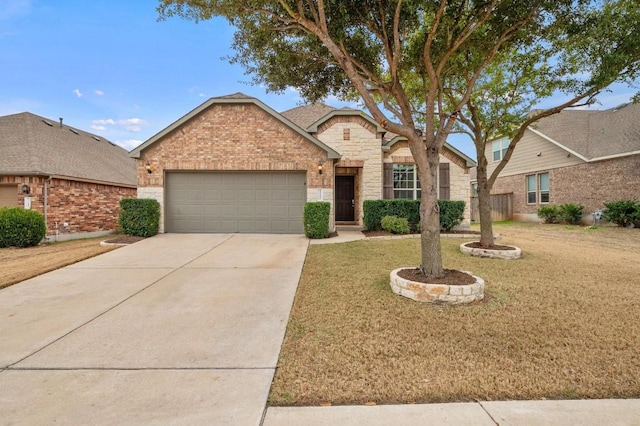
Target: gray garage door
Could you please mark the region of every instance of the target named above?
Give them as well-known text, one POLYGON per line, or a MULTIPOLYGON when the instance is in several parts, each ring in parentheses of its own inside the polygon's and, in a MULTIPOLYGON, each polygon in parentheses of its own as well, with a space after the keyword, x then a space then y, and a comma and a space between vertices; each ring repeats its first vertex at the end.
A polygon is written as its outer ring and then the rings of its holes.
POLYGON ((306 198, 306 172, 170 172, 166 174, 165 187, 165 231, 177 233, 303 233, 302 217, 306 198))

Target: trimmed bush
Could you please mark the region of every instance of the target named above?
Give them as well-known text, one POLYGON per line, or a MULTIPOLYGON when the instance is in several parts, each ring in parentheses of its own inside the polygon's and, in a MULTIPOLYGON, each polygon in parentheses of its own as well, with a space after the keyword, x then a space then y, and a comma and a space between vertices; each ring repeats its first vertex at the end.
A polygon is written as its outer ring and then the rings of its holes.
POLYGON ((635 200, 620 200, 604 203, 606 208, 603 212, 603 217, 608 221, 616 224, 625 228, 636 221, 640 221, 640 204, 635 200))
MULTIPOLYGON (((386 216, 395 216, 407 219, 410 229, 419 230, 420 222, 420 200, 409 200, 395 199, 393 200, 365 200, 363 204, 364 225, 367 230, 382 230, 382 218, 386 216)), ((461 223, 464 218, 465 201, 439 200, 438 202, 440 210, 440 225, 443 230, 448 231, 461 223)))
POLYGON ((562 222, 574 225, 580 223, 583 213, 584 206, 580 204, 575 204, 567 203, 559 206, 558 212, 558 216, 562 222))
POLYGON ((551 224, 558 223, 559 217, 559 210, 557 206, 548 205, 550 206, 545 206, 538 209, 537 215, 547 224, 551 224))
POLYGON ((463 201, 440 200, 438 201, 440 212, 440 226, 443 231, 449 231, 462 222, 464 218, 465 202, 463 201))
POLYGON ((0 208, 0 247, 29 247, 38 245, 46 235, 46 226, 44 218, 42 214, 36 211, 23 209, 19 207, 11 208, 0 208))
POLYGON ((329 226, 330 206, 330 202, 307 202, 305 205, 303 218, 305 237, 313 239, 327 238, 329 234, 329 226))
POLYGON ((409 234, 409 226, 407 218, 400 218, 396 216, 386 216, 382 218, 381 223, 382 229, 388 232, 395 234, 409 234))
POLYGON ((118 222, 120 229, 124 234, 133 236, 148 237, 156 235, 159 229, 160 210, 160 206, 157 200, 150 199, 124 198, 120 200, 120 206, 118 222))

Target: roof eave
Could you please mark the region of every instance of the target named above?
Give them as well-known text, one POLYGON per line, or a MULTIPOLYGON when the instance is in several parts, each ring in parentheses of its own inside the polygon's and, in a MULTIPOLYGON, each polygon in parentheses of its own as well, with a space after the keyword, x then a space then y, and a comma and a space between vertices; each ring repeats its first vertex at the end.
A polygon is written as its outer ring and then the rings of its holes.
POLYGON ((551 143, 571 154, 584 161, 589 163, 589 159, 581 154, 569 148, 543 133, 529 126, 527 129, 551 143))
POLYGON ((368 115, 362 111, 357 110, 353 110, 335 109, 325 115, 319 119, 311 125, 305 129, 310 133, 317 133, 319 126, 323 123, 327 121, 331 118, 335 116, 358 116, 362 118, 372 124, 376 126, 376 131, 379 133, 385 133, 386 131, 372 118, 368 115))

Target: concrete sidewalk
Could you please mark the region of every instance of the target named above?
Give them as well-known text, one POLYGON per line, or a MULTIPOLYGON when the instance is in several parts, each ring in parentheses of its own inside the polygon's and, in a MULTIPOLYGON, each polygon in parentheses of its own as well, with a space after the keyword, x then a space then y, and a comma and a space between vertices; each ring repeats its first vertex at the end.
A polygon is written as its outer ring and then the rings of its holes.
POLYGON ((149 424, 258 425, 262 420, 283 337, 309 242, 303 236, 257 235, 188 235, 166 234, 157 236, 21 283, 0 291, 0 370, 0 424, 149 424))
POLYGON ((399 426, 427 425, 434 426, 509 426, 547 426, 552 425, 599 426, 606 425, 631 426, 640 425, 640 400, 584 400, 506 401, 467 403, 366 406, 310 407, 269 407, 262 426, 291 426, 295 425, 318 426, 351 425, 384 426, 388 425, 399 426))

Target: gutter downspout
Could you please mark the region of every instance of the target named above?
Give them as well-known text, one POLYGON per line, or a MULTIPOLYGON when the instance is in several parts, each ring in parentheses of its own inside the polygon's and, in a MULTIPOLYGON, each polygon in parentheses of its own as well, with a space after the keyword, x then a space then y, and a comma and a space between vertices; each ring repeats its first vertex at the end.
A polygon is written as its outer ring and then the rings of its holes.
POLYGON ((48 223, 48 187, 49 189, 48 183, 50 183, 52 178, 53 177, 49 176, 45 179, 43 179, 44 183, 43 209, 43 214, 46 228, 45 239, 48 239, 48 232, 49 228, 48 223))

